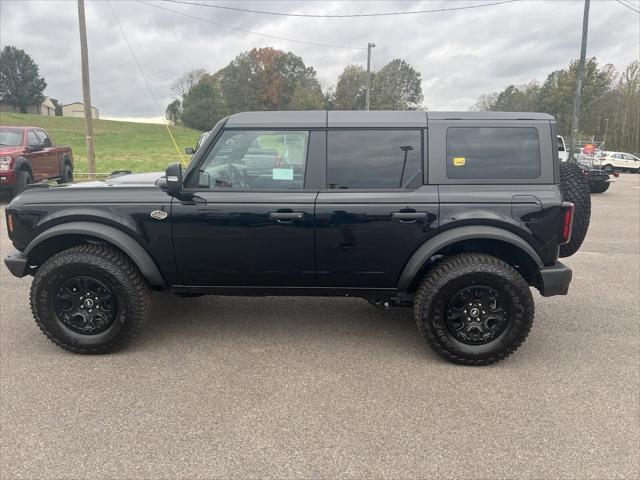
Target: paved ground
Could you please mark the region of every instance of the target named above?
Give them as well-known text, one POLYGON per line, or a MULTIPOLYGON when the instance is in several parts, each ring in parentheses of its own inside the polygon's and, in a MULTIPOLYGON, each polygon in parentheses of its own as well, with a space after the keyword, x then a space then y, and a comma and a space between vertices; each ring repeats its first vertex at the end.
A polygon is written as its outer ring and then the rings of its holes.
MULTIPOLYGON (((570 296, 545 299, 536 294, 537 318, 528 341, 513 357, 493 367, 464 368, 443 362, 427 348, 417 333, 408 308, 384 313, 357 299, 248 299, 227 297, 186 299, 165 295, 156 296, 152 320, 134 345, 118 355, 87 358, 66 353, 48 342, 32 321, 27 298, 30 280, 11 278, 3 265, 0 269, 1 450, 0 463, 2 478, 398 478, 638 478, 639 472, 640 175, 626 175, 605 194, 594 196, 592 226, 582 250, 567 261, 575 271, 570 296)), ((9 249, 2 225, 2 251, 9 249)))

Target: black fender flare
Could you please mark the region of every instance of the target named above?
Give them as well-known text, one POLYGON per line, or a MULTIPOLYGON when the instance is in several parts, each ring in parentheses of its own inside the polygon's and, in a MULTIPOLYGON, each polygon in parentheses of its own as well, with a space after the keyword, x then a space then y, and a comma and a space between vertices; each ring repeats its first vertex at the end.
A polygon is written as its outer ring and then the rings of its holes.
POLYGON ((29 161, 26 157, 20 156, 14 160, 13 167, 13 171, 17 173, 20 169, 25 169, 25 166, 31 175, 33 175, 33 172, 29 161))
POLYGON ((154 261, 145 249, 133 238, 129 235, 111 226, 95 222, 84 222, 80 221, 60 224, 54 226, 42 232, 31 241, 25 249, 23 253, 27 258, 34 248, 41 243, 54 237, 65 235, 84 235, 100 239, 112 244, 120 249, 130 257, 150 284, 154 286, 164 286, 166 284, 157 266, 154 261))
POLYGON ((73 172, 74 168, 73 162, 68 154, 69 153, 65 152, 60 155, 59 165, 60 171, 61 173, 65 164, 69 164, 73 172))
POLYGON ((456 243, 467 240, 480 239, 485 239, 496 240, 508 243, 518 248, 528 255, 535 263, 541 269, 544 265, 540 257, 533 247, 523 239, 510 231, 490 226, 464 226, 454 228, 441 233, 430 239, 417 249, 406 264, 399 278, 398 285, 398 291, 405 292, 409 289, 411 283, 427 260, 443 248, 456 243))

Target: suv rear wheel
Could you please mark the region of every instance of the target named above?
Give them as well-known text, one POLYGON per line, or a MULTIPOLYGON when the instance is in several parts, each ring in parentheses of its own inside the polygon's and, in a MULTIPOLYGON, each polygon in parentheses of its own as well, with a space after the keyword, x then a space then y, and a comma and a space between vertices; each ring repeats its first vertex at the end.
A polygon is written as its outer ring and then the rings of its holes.
POLYGON ((532 294, 526 281, 515 269, 493 256, 476 253, 466 253, 447 258, 435 266, 424 278, 414 298, 414 315, 420 332, 434 351, 451 362, 467 365, 488 365, 502 360, 515 351, 525 340, 532 325, 534 314, 534 304, 532 294))
POLYGON ((31 288, 31 307, 36 322, 45 335, 58 346, 75 353, 94 354, 108 353, 118 349, 134 337, 149 315, 150 307, 150 289, 137 268, 127 256, 117 249, 104 245, 86 244, 60 252, 43 264, 36 273, 31 288))

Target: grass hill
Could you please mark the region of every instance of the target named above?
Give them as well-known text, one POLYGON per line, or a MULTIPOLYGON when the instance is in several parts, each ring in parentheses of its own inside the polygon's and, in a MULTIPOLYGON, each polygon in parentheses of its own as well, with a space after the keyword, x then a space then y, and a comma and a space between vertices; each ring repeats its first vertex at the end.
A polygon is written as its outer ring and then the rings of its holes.
MULTIPOLYGON (((109 173, 115 170, 130 170, 134 172, 157 171, 164 170, 169 164, 180 160, 175 148, 164 125, 103 120, 94 120, 94 138, 97 173, 109 173)), ((87 171, 86 147, 83 118, 33 115, 1 112, 0 117, 0 125, 17 125, 41 127, 47 130, 55 144, 72 146, 76 173, 80 174, 87 171)), ((183 127, 170 127, 186 162, 191 158, 183 153, 185 147, 194 146, 201 132, 183 127)))

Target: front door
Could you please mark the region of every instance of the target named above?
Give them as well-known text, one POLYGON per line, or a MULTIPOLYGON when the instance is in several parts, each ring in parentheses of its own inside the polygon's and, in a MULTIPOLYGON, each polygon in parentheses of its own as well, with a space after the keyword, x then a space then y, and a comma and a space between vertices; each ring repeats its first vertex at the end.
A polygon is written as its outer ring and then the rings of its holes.
POLYGON ((61 170, 58 156, 54 148, 51 140, 45 131, 41 130, 36 130, 35 132, 40 142, 44 147, 42 151, 43 153, 43 161, 46 172, 46 176, 49 178, 53 178, 61 175, 61 170))
POLYGON ((43 147, 43 145, 37 136, 34 130, 28 130, 27 135, 27 144, 32 150, 25 155, 31 166, 34 180, 39 181, 49 177, 49 171, 47 153, 43 147))
POLYGON ((173 200, 171 214, 177 265, 183 284, 188 286, 247 287, 265 286, 269 287, 313 286, 315 282, 314 231, 316 191, 305 189, 305 179, 308 147, 313 141, 314 132, 294 131, 226 130, 221 134, 200 165, 198 178, 187 179, 185 194, 173 200))
POLYGON ((341 130, 328 131, 327 170, 327 189, 319 194, 316 207, 316 240, 318 285, 324 287, 349 288, 396 289, 402 269, 416 249, 437 232, 438 196, 437 186, 423 185, 423 131, 419 129, 373 129, 341 130))

